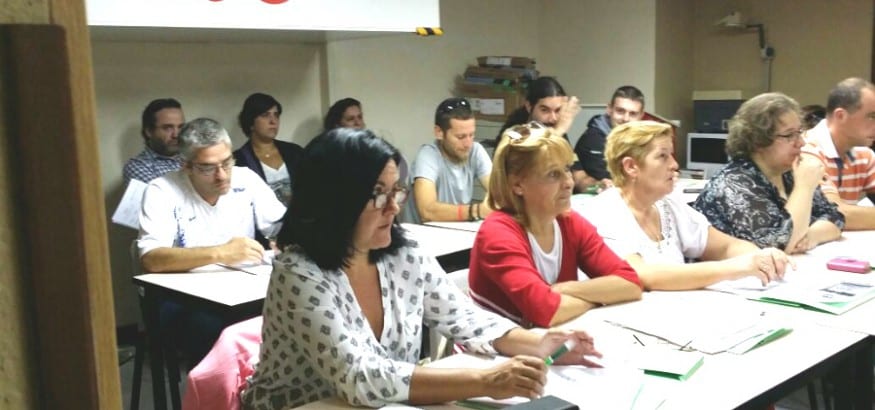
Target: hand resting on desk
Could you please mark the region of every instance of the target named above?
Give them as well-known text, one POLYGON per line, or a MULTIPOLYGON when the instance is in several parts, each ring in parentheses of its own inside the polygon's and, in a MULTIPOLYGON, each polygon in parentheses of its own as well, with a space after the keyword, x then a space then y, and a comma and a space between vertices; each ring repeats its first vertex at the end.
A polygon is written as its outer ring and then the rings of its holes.
POLYGON ((783 252, 775 248, 766 248, 759 251, 744 254, 728 259, 725 261, 737 275, 732 279, 737 279, 746 276, 755 276, 760 280, 763 286, 766 286, 769 282, 782 279, 788 266, 792 266, 795 270, 795 263, 783 252))
POLYGON ((248 263, 254 263, 259 264, 262 262, 264 250, 261 244, 253 239, 245 237, 234 237, 226 243, 218 247, 219 253, 217 262, 232 265, 240 265, 248 263))
POLYGON ((520 354, 494 367, 482 370, 483 390, 487 396, 497 399, 502 399, 516 396, 520 397, 537 398, 544 394, 544 385, 547 380, 547 366, 545 359, 562 346, 568 340, 573 340, 573 348, 555 360, 554 364, 569 365, 582 365, 590 367, 601 367, 588 359, 585 356, 602 357, 602 354, 595 349, 593 338, 583 331, 574 331, 553 329, 542 336, 536 349, 536 356, 520 354))
POLYGON ((140 258, 145 271, 154 273, 165 272, 185 272, 197 267, 213 264, 238 265, 249 262, 261 263, 264 251, 263 247, 255 240, 243 237, 236 237, 223 244, 214 246, 185 248, 173 247, 162 247, 151 250, 140 258))

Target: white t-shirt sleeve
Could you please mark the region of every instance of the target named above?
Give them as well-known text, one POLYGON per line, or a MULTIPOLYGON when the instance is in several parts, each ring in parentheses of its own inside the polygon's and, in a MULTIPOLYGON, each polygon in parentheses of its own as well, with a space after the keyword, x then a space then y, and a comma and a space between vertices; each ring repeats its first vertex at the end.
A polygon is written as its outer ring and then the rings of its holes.
POLYGON ((173 190, 162 177, 149 184, 144 193, 139 219, 140 228, 137 244, 140 256, 144 255, 154 249, 165 247, 173 247, 177 229, 177 222, 174 216, 174 207, 180 199, 174 194, 173 190))
POLYGON ((248 168, 240 167, 235 169, 235 172, 239 172, 245 179, 245 184, 251 189, 252 195, 253 215, 256 227, 265 237, 272 238, 277 235, 281 227, 286 208, 276 197, 274 193, 266 183, 256 174, 248 168))
POLYGON ((705 216, 694 209, 682 201, 669 195, 664 199, 675 218, 677 231, 683 255, 687 258, 699 258, 703 253, 707 245, 710 224, 705 216))
POLYGON ((472 147, 473 151, 473 167, 474 165, 475 178, 480 178, 490 174, 492 169, 492 162, 487 152, 480 143, 475 142, 472 147))
POLYGON ((413 164, 412 176, 411 181, 413 181, 417 178, 423 178, 436 183, 440 172, 441 162, 441 155, 437 148, 431 144, 426 144, 421 147, 413 164))

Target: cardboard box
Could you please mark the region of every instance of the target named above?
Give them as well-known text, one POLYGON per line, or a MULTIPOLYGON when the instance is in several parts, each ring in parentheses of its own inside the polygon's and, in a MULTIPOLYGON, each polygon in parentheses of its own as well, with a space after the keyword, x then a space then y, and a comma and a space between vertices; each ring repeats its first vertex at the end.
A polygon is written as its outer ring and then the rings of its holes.
POLYGON ((524 101, 524 93, 518 88, 495 87, 486 85, 462 83, 458 87, 458 92, 459 96, 467 98, 471 103, 477 119, 500 122, 503 122, 511 112, 523 105, 524 101))
POLYGON ((495 67, 506 66, 522 68, 535 68, 535 60, 527 57, 507 56, 481 56, 477 58, 478 65, 487 67, 491 66, 495 67))
POLYGON ((509 80, 517 83, 522 80, 530 80, 538 78, 538 71, 534 69, 528 69, 509 67, 492 67, 474 66, 472 65, 467 67, 464 73, 464 77, 490 78, 500 80, 509 80))

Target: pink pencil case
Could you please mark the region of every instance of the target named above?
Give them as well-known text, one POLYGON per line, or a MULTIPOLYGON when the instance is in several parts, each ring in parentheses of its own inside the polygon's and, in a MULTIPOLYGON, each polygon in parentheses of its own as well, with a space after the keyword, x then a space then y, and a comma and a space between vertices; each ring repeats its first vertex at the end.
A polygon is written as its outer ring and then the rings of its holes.
POLYGON ((832 258, 827 263, 827 269, 858 273, 869 273, 872 269, 869 262, 867 261, 844 257, 832 258))

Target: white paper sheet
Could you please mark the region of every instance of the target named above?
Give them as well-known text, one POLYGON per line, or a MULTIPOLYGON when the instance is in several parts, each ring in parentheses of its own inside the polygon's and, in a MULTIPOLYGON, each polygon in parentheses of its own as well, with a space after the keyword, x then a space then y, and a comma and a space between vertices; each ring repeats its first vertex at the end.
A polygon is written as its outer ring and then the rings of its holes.
POLYGON ((112 222, 124 226, 139 230, 139 215, 141 210, 143 194, 148 184, 136 179, 131 179, 122 198, 117 206, 115 211, 112 216, 112 222))

